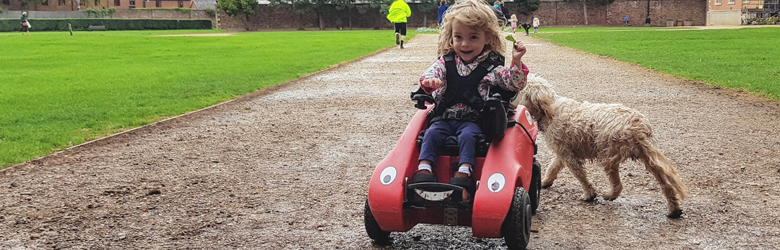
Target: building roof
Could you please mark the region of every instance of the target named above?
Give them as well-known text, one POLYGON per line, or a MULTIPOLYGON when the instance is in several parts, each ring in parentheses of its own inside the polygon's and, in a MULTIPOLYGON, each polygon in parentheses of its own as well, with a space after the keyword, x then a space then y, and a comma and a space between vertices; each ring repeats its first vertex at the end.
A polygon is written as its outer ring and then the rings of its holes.
POLYGON ((202 10, 207 8, 211 8, 216 9, 217 4, 216 0, 194 0, 193 3, 195 7, 196 10, 202 10))

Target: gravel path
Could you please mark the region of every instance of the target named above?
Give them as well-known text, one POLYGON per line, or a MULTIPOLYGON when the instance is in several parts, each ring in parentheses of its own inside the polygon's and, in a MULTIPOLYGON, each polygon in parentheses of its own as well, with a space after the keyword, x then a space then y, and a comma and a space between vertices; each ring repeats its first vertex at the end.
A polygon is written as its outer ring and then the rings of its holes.
MULTIPOLYGON (((195 249, 251 248, 256 249, 365 249, 369 248, 430 249, 504 249, 503 240, 472 238, 470 228, 419 225, 407 233, 394 233, 392 247, 373 246, 363 228, 363 207, 368 181, 375 165, 391 150, 415 110, 407 99, 421 73, 435 60, 436 35, 419 35, 402 50, 390 48, 364 58, 220 105, 71 149, 0 171, 0 248, 195 249)), ((652 176, 637 163, 622 165, 623 195, 614 201, 579 202, 581 188, 566 169, 551 188, 543 190, 540 211, 533 221, 534 232, 528 249, 774 249, 780 245, 780 135, 780 104, 766 99, 663 75, 637 66, 558 46, 531 37, 517 36, 530 48, 525 60, 532 71, 555 85, 558 94, 592 102, 622 103, 639 110, 652 121, 660 149, 678 166, 691 198, 682 202, 685 217, 675 220, 665 218, 665 203, 652 176)), ((609 189, 603 172, 591 166, 589 176, 601 193, 609 189)), ((545 165, 551 161, 550 151, 541 143, 539 159, 545 165)))

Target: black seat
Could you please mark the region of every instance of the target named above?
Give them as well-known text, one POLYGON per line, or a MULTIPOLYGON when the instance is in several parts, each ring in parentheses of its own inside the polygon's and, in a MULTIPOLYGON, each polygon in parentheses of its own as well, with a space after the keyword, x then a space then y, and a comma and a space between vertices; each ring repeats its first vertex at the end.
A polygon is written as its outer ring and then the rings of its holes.
MULTIPOLYGON (((485 157, 490 144, 494 138, 503 136, 504 132, 509 125, 507 119, 508 116, 514 114, 514 107, 510 107, 511 100, 515 97, 517 93, 497 88, 491 88, 490 95, 491 97, 485 102, 486 108, 481 118, 477 123, 480 127, 482 131, 478 136, 475 148, 477 157, 485 157)), ((445 139, 444 145, 439 152, 449 156, 459 156, 459 150, 458 141, 456 136, 450 136, 445 139)), ((425 103, 434 103, 434 99, 420 88, 410 94, 411 99, 417 102, 415 106, 420 109, 426 109, 425 103)), ((424 136, 426 130, 422 130, 418 135, 417 142, 417 148, 421 147, 424 136)), ((429 122, 431 118, 429 112, 429 122)))

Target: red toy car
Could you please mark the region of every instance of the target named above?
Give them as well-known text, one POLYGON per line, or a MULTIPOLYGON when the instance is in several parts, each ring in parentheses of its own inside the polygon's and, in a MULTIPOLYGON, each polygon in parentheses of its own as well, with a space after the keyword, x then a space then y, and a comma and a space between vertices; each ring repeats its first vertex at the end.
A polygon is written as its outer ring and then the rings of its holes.
POLYGON ((525 249, 530 239, 531 217, 538 207, 541 184, 540 167, 535 158, 538 128, 525 107, 510 108, 507 100, 502 100, 499 95, 489 99, 484 110, 492 110, 499 121, 494 127, 501 131, 486 131, 485 127, 481 126, 485 138, 477 142, 477 157, 472 176, 477 190, 469 190, 447 183, 458 164, 457 137, 448 138, 443 151, 439 153, 433 168, 439 182, 410 183, 412 176, 417 169, 422 135, 429 125, 427 113, 432 107, 433 99, 419 90, 412 94, 419 110, 406 128, 402 136, 390 154, 378 164, 370 180, 364 215, 365 226, 369 237, 378 242, 387 242, 390 232, 408 231, 418 223, 439 224, 454 226, 471 226, 474 237, 493 238, 504 238, 509 249, 525 249), (462 192, 472 192, 468 202, 461 201, 462 192))

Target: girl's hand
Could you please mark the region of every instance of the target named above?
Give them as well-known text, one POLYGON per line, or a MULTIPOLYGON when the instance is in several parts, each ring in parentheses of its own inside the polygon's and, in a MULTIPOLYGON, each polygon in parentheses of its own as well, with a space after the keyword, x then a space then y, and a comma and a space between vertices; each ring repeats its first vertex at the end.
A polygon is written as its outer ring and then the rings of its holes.
MULTIPOLYGON (((526 47, 520 41, 516 41, 514 45, 513 54, 512 52, 513 60, 516 62, 520 62, 523 60, 521 60, 524 55, 526 52, 526 47)), ((518 67, 523 67, 520 65, 518 65, 518 67)))
POLYGON ((433 89, 437 89, 442 85, 442 81, 440 79, 436 78, 430 78, 422 81, 421 85, 425 88, 433 89))

